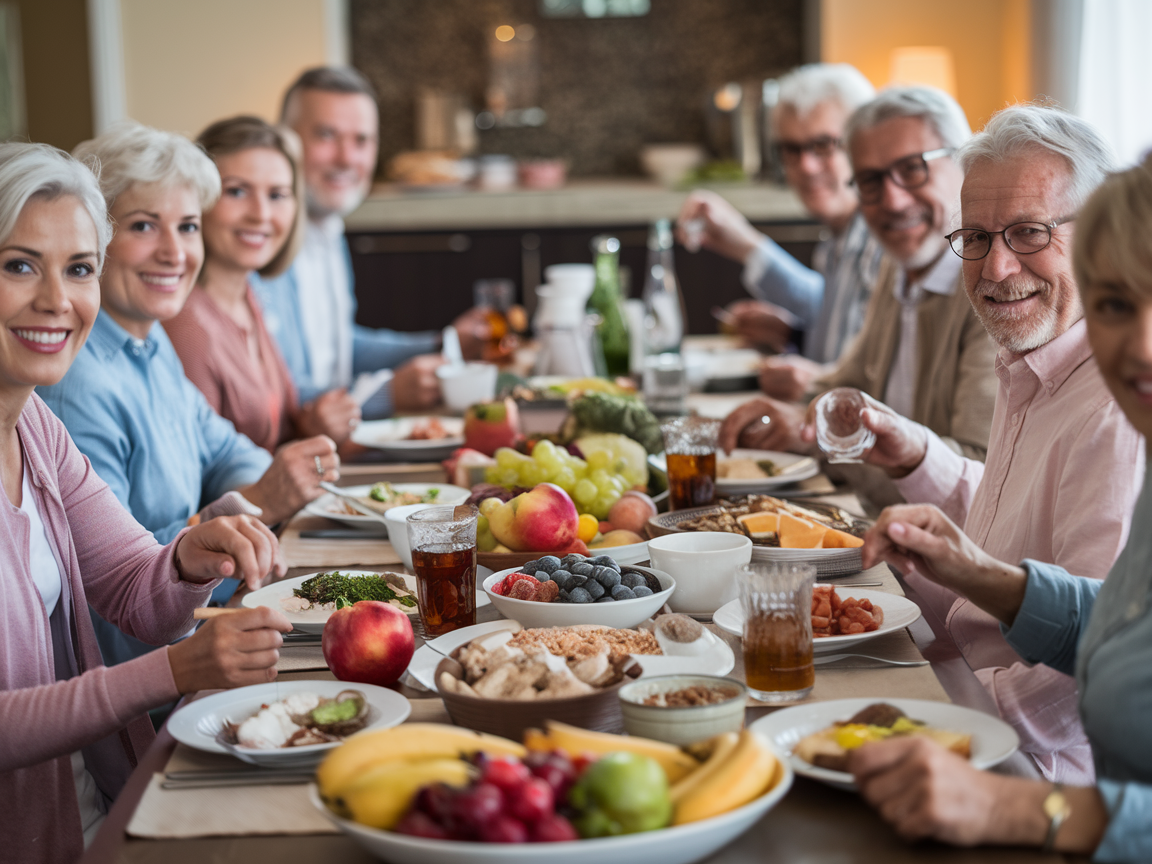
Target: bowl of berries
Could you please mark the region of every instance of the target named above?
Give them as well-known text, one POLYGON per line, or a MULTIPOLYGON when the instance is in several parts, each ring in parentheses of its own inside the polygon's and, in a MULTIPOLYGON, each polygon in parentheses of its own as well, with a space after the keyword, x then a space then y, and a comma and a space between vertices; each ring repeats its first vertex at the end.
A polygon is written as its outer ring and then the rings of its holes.
POLYGON ((586 557, 575 552, 561 558, 549 555, 493 574, 484 580, 482 588, 503 615, 529 628, 594 624, 617 628, 634 627, 649 618, 663 606, 675 590, 675 580, 666 572, 634 565, 621 565, 608 556, 586 557))

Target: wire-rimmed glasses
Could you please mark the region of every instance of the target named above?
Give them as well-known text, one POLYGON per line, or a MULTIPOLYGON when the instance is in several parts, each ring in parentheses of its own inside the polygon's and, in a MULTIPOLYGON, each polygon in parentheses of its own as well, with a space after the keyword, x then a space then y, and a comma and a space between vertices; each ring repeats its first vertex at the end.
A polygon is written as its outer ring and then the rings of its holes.
POLYGON ((1075 216, 1071 215, 1058 218, 1049 223, 1030 221, 1015 223, 1000 231, 990 231, 974 228, 961 228, 945 236, 956 255, 966 260, 979 260, 987 256, 991 250, 992 238, 997 235, 1001 235, 1009 249, 1019 254, 1033 254, 1041 251, 1051 244, 1052 230, 1060 225, 1075 220, 1075 216))
POLYGON ((919 188, 927 183, 930 175, 928 162, 953 154, 952 148, 941 148, 903 157, 883 170, 866 170, 856 172, 849 184, 857 189, 860 201, 864 204, 876 204, 882 199, 885 178, 889 178, 898 186, 905 189, 919 188))

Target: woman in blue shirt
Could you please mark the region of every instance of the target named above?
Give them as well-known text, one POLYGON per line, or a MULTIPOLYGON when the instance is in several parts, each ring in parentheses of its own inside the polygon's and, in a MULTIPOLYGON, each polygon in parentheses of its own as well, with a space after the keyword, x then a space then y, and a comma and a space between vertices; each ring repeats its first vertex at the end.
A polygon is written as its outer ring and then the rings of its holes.
MULTIPOLYGON (((1128 543, 1104 582, 1075 576, 1054 565, 1028 561, 1017 567, 990 558, 937 509, 918 505, 886 509, 865 541, 865 565, 884 559, 907 572, 913 570, 954 590, 999 619, 1008 642, 1026 659, 1076 676, 1081 717, 1091 743, 1097 778, 1096 787, 1063 789, 1046 783, 976 771, 965 761, 921 739, 892 740, 859 749, 849 763, 864 797, 902 834, 910 838, 929 836, 956 844, 1015 843, 1091 855, 1098 861, 1152 861, 1152 486, 1147 477, 1135 510, 1128 543)), ((1152 249, 1146 240, 1152 228, 1152 155, 1141 165, 1107 179, 1077 216, 1074 264, 1095 359, 1107 384, 1126 416, 1146 439, 1152 438, 1152 249)))

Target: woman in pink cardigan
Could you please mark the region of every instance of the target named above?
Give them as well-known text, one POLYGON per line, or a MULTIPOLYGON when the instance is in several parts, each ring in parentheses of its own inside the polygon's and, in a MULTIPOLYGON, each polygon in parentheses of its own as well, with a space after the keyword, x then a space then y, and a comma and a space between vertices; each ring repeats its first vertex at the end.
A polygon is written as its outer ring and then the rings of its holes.
POLYGON ((24 862, 61 862, 76 860, 154 735, 145 711, 197 690, 271 681, 287 620, 272 610, 250 610, 210 621, 189 638, 116 667, 102 667, 87 605, 137 638, 162 646, 190 630, 193 610, 205 603, 220 577, 236 576, 255 586, 271 571, 283 574, 275 539, 261 523, 248 517, 222 517, 184 531, 163 547, 127 513, 75 446, 61 423, 33 393, 34 386, 58 383, 76 357, 100 309, 99 275, 111 232, 104 201, 92 172, 66 154, 44 145, 0 144, 0 479, 6 499, 0 507, 0 859, 24 862))

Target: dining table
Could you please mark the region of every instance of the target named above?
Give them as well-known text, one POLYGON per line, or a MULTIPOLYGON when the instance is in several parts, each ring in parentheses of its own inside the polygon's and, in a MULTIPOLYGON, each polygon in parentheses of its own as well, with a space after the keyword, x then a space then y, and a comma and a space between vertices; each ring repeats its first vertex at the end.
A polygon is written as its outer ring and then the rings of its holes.
MULTIPOLYGON (((257 862, 365 864, 376 859, 326 820, 309 802, 306 784, 261 784, 236 787, 163 789, 165 775, 175 771, 206 772, 240 767, 230 756, 201 753, 178 743, 164 726, 137 766, 82 860, 83 864, 253 864, 257 862)), ((859 795, 797 775, 790 791, 747 832, 705 860, 713 864, 749 864, 772 861, 826 864, 938 862, 952 864, 1012 864, 1083 861, 1087 859, 1013 847, 958 848, 931 841, 908 842, 898 836, 859 795)), ((869 642, 859 650, 882 660, 854 658, 818 665, 810 700, 911 698, 953 703, 995 715, 995 705, 945 632, 942 622, 929 617, 869 642), (889 665, 884 658, 923 665, 889 665)), ((301 513, 282 529, 280 539, 290 578, 334 568, 405 572, 399 556, 381 533, 354 540, 312 535, 341 526, 322 517, 301 513)), ((443 468, 437 463, 385 464, 371 461, 344 465, 341 486, 380 482, 444 482, 443 468)), ((279 680, 333 680, 318 643, 283 646, 277 667, 279 680)), ((406 677, 394 689, 410 701, 411 713, 407 721, 452 723, 439 696, 406 677)), ((917 599, 894 569, 881 565, 836 581, 840 585, 856 585, 917 599)), ((703 415, 721 416, 751 394, 700 394, 691 398, 691 407, 703 415)), ((992 770, 1023 776, 1037 776, 1028 759, 1018 753, 992 770)), ((736 664, 728 677, 744 680, 739 638, 708 624, 733 650, 736 664)), ((829 489, 830 495, 818 499, 860 513, 858 501, 845 489, 829 489)), ((745 710, 748 724, 776 709, 750 700, 745 710)), ((494 604, 477 609, 477 622, 500 618, 494 604)), ((245 592, 240 591, 229 603, 241 604, 245 592)))

